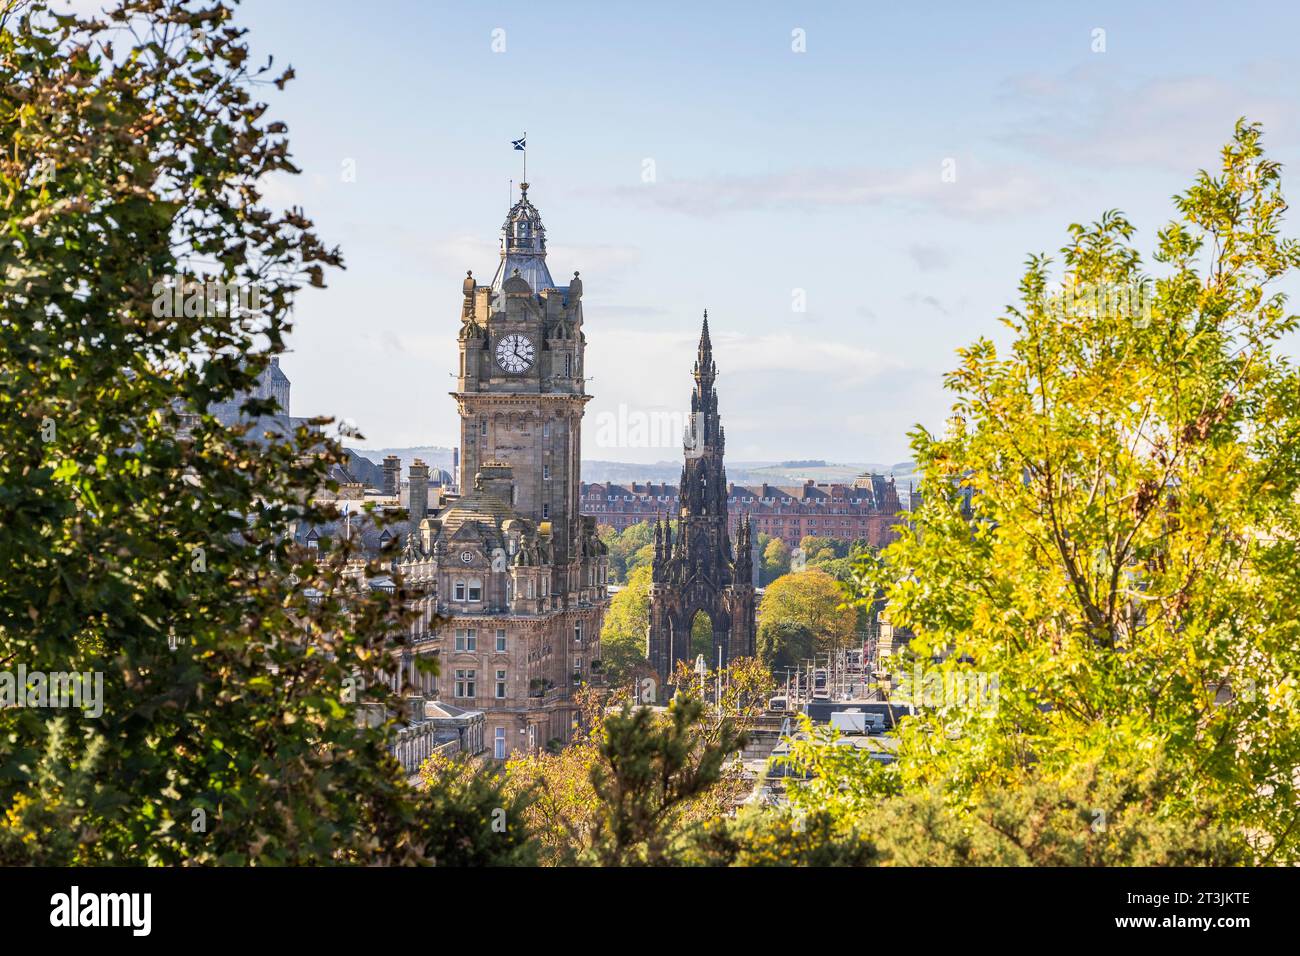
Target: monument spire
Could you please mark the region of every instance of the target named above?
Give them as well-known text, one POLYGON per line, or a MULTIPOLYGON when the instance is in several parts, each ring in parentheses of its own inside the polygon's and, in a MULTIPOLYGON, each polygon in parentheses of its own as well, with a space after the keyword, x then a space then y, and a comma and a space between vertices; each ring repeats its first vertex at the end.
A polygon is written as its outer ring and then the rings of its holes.
POLYGON ((727 480, 723 460, 724 441, 715 386, 717 370, 705 311, 694 368, 690 423, 685 436, 676 535, 667 526, 662 556, 657 549, 653 565, 647 657, 665 683, 677 662, 690 657, 690 636, 697 613, 704 612, 709 618, 713 629, 709 660, 726 662, 755 654, 755 592, 752 580, 751 529, 747 515, 737 526, 737 541, 744 554, 733 553, 729 529, 727 480))

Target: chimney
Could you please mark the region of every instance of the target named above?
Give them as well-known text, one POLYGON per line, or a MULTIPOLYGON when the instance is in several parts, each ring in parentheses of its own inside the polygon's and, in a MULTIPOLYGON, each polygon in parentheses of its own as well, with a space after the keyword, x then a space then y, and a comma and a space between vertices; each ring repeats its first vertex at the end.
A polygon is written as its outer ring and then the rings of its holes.
POLYGON ((396 498, 400 491, 400 477, 401 461, 399 457, 394 455, 384 457, 383 464, 383 494, 396 498))
POLYGON ((426 517, 428 505, 428 467, 421 459, 416 458, 409 469, 409 503, 408 514, 410 525, 410 530, 414 532, 418 531, 420 522, 426 517))
POLYGON ((475 476, 475 487, 496 497, 508 504, 513 504, 514 488, 513 471, 511 466, 506 462, 489 461, 484 463, 480 470, 475 476))

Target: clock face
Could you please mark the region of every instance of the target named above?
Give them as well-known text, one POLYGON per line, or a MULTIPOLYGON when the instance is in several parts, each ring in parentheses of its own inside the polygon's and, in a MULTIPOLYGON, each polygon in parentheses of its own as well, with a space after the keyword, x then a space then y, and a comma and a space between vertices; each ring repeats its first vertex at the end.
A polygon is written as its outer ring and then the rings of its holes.
POLYGON ((497 343, 495 354, 498 365, 505 371, 516 374, 524 372, 532 366, 535 355, 535 349, 533 343, 527 336, 515 333, 503 336, 497 343))
POLYGON ((468 564, 472 563, 474 555, 472 551, 463 551, 460 556, 460 559, 463 563, 468 564))

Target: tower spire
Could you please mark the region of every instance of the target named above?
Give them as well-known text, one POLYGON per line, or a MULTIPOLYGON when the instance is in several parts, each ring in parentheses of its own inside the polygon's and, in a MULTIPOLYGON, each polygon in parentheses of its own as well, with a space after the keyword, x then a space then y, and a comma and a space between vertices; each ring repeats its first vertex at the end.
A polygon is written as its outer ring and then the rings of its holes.
POLYGON ((703 314, 703 320, 697 355, 696 372, 703 370, 707 372, 716 371, 712 356, 712 348, 708 322, 708 313, 706 308, 703 314))
POLYGON ((713 358, 707 311, 704 312, 694 368, 689 427, 684 436, 684 459, 678 493, 676 535, 672 534, 671 520, 665 527, 665 560, 653 580, 646 656, 664 682, 677 661, 690 658, 688 635, 695 612, 705 610, 714 626, 710 658, 725 664, 735 658, 754 655, 756 638, 751 525, 747 514, 738 521, 737 540, 739 551, 733 551, 728 518, 728 487, 724 461, 724 434, 720 421, 715 386, 717 368, 713 358))
POLYGON ((717 371, 713 356, 708 324, 708 315, 705 309, 696 362, 692 372, 695 382, 691 397, 691 428, 687 444, 697 454, 711 448, 720 456, 722 452, 721 432, 717 412, 717 395, 714 387, 717 371))

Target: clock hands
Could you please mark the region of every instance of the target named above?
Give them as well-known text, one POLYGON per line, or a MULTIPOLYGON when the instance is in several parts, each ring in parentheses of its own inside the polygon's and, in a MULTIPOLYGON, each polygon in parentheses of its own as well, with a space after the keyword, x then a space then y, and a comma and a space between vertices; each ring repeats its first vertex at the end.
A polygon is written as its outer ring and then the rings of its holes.
POLYGON ((532 343, 524 336, 513 334, 504 337, 499 341, 497 349, 498 361, 501 367, 511 372, 520 372, 531 366, 534 349, 532 343))

